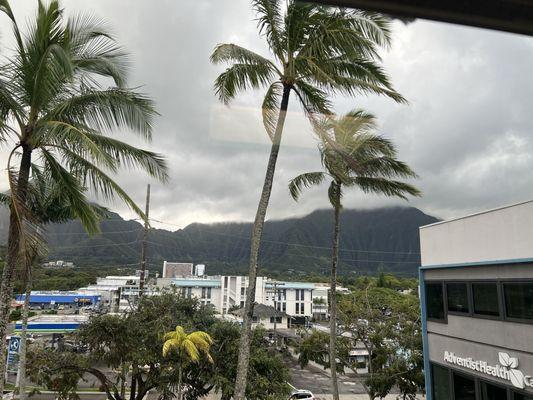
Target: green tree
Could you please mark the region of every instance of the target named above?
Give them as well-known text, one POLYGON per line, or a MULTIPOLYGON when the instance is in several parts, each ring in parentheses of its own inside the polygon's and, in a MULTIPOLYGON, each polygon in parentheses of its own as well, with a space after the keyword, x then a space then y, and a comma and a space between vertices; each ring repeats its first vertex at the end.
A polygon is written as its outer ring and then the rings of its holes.
POLYGON ((338 393, 336 377, 336 365, 337 297, 336 293, 338 254, 339 250, 341 199, 344 187, 356 187, 366 193, 373 193, 403 198, 407 195, 420 195, 419 191, 413 186, 393 178, 412 178, 417 176, 407 165, 396 158, 396 150, 391 142, 373 133, 376 126, 375 117, 357 109, 339 118, 327 117, 315 127, 321 131, 320 136, 323 140, 320 149, 321 158, 325 171, 304 173, 293 179, 288 186, 293 199, 298 200, 303 188, 321 184, 327 179, 331 180, 328 191, 329 200, 334 210, 334 216, 330 284, 330 362, 332 386, 334 399, 338 400, 338 393))
MULTIPOLYGON (((90 232, 98 232, 98 216, 86 197, 86 188, 105 198, 119 197, 141 216, 142 212, 110 175, 122 167, 143 169, 158 179, 166 179, 166 167, 162 157, 154 153, 137 148, 108 136, 115 128, 132 130, 145 139, 150 139, 153 119, 156 113, 153 103, 148 97, 126 87, 127 60, 125 52, 115 41, 102 22, 93 17, 76 15, 66 20, 57 0, 53 0, 47 5, 39 1, 36 17, 29 21, 28 31, 23 34, 7 0, 0 0, 0 10, 11 20, 15 42, 15 50, 0 67, 0 138, 11 151, 7 161, 8 179, 12 196, 8 237, 8 247, 0 289, 0 373, 2 377, 5 367, 5 334, 14 274, 18 262, 30 266, 29 248, 39 245, 38 227, 34 228, 31 210, 28 206, 28 189, 30 179, 38 174, 48 177, 61 187, 62 194, 77 217, 90 232), (20 160, 18 166, 13 165, 15 160, 20 160)), ((0 392, 4 385, 0 379, 0 392)))
MULTIPOLYGON (((422 341, 418 297, 411 295, 402 295, 391 289, 370 286, 365 289, 357 289, 351 294, 342 297, 338 304, 339 310, 338 320, 343 324, 345 331, 338 333, 338 371, 351 370, 358 376, 361 365, 349 355, 353 349, 363 347, 368 354, 367 365, 368 373, 363 374, 359 379, 370 400, 387 396, 393 387, 397 388, 404 399, 413 399, 424 387, 422 341), (386 304, 386 311, 382 308, 386 304)), ((323 332, 315 331, 303 340, 300 346, 299 362, 304 367, 311 359, 329 369, 329 335, 323 332)))
POLYGON ((389 20, 378 14, 319 6, 291 0, 253 0, 252 5, 257 14, 259 31, 266 39, 272 58, 268 58, 235 44, 219 44, 210 57, 213 64, 226 63, 232 64, 215 80, 215 91, 221 101, 227 105, 243 90, 267 88, 262 105, 263 123, 272 143, 264 181, 252 231, 248 277, 250 284, 247 293, 241 338, 235 400, 244 400, 250 352, 251 328, 260 242, 269 201, 290 95, 294 93, 307 116, 314 122, 316 114, 329 114, 331 107, 329 96, 335 94, 353 95, 362 94, 375 94, 387 96, 398 102, 404 102, 403 97, 394 90, 386 74, 375 60, 379 60, 378 48, 388 46, 390 42, 389 20))
MULTIPOLYGON (((208 333, 213 340, 209 352, 212 358, 212 363, 203 355, 198 362, 185 364, 183 372, 184 399, 191 400, 204 397, 212 390, 219 392, 224 400, 229 400, 233 394, 237 363, 237 352, 239 345, 239 325, 215 318, 212 309, 201 305, 197 300, 186 298, 170 293, 163 293, 158 296, 146 296, 140 301, 138 309, 120 317, 107 315, 93 317, 75 333, 73 340, 89 350, 86 354, 76 354, 70 351, 59 351, 47 349, 34 345, 30 348, 28 372, 32 381, 49 389, 57 390, 63 398, 74 396, 78 381, 87 374, 96 378, 109 400, 125 400, 128 387, 130 392, 129 400, 141 400, 149 390, 153 389, 160 393, 162 399, 172 399, 178 376, 177 364, 179 360, 176 354, 161 357, 164 333, 178 325, 185 327, 187 331, 201 330, 208 333)), ((249 385, 247 389, 247 398, 253 400, 283 398, 288 392, 288 370, 279 354, 270 352, 262 330, 255 330, 253 335, 249 385)))
POLYGON ((183 369, 188 363, 199 361, 201 354, 205 355, 211 363, 212 359, 209 350, 212 343, 212 339, 208 333, 201 331, 197 331, 187 334, 182 326, 176 326, 175 330, 165 334, 162 350, 163 358, 174 352, 178 359, 177 366, 178 370, 177 395, 178 400, 182 400, 183 369))

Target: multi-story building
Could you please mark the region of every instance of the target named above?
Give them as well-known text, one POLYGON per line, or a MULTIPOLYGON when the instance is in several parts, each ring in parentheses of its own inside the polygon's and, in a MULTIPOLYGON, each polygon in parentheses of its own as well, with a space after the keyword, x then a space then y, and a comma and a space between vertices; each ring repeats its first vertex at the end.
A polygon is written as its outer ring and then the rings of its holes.
POLYGON ((423 335, 427 396, 427 400, 482 400, 486 399, 505 400, 533 400, 533 201, 522 203, 427 226, 420 228, 421 253, 420 288, 423 322, 423 335))
MULTIPOLYGON (((181 291, 184 295, 195 297, 205 304, 212 304, 216 311, 224 315, 231 310, 244 307, 246 300, 246 293, 248 286, 248 277, 242 276, 206 276, 200 277, 191 276, 180 278, 161 278, 156 281, 159 289, 174 287, 181 291)), ((313 307, 312 295, 314 287, 314 283, 286 282, 276 282, 264 277, 257 277, 255 299, 255 303, 274 306, 280 311, 290 315, 295 323, 306 321, 312 317, 313 307)))

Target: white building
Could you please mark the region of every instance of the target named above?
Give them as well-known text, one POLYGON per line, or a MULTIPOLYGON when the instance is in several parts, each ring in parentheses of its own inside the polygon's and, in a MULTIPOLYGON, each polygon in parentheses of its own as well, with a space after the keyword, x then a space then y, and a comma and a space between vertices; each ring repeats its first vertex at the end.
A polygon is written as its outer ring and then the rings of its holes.
POLYGON ((107 308, 112 312, 116 312, 125 311, 131 308, 133 303, 134 305, 139 295, 139 291, 140 277, 134 275, 130 276, 109 276, 101 278, 97 278, 96 284, 91 285, 85 288, 79 289, 99 293, 101 294, 101 303, 102 307, 107 308))
MULTIPOLYGON (((242 308, 245 304, 248 285, 248 277, 242 276, 190 276, 183 278, 161 278, 157 280, 157 287, 161 289, 174 287, 181 291, 185 296, 195 297, 205 304, 212 304, 219 314, 226 315, 231 310, 242 308)), ((256 284, 255 302, 275 307, 281 312, 288 314, 297 323, 302 323, 310 319, 313 315, 313 290, 316 284, 299 282, 276 282, 265 277, 257 277, 256 284)))

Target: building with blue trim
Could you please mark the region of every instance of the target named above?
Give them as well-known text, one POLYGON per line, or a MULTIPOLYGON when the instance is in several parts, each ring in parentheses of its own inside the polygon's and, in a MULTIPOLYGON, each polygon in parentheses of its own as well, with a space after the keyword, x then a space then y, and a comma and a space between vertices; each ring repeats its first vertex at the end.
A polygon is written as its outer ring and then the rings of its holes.
POLYGON ((427 400, 533 400, 533 201, 521 203, 426 226, 420 228, 421 256, 420 287, 427 400))
MULTIPOLYGON (((48 309, 56 308, 59 306, 65 306, 73 308, 78 307, 96 305, 101 301, 101 295, 97 293, 87 292, 61 291, 32 291, 29 300, 31 308, 48 309)), ((26 294, 21 294, 16 297, 17 302, 23 303, 25 300, 26 294)))

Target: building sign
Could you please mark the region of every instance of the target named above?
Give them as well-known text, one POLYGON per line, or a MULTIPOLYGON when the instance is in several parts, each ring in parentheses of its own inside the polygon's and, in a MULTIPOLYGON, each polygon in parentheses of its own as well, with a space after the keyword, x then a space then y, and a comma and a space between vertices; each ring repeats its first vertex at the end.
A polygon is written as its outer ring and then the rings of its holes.
POLYGON ((7 372, 15 372, 18 370, 19 354, 21 342, 21 338, 17 336, 11 336, 9 340, 8 352, 7 357, 7 372))
POLYGON ((457 356, 452 352, 444 351, 444 359, 447 363, 455 365, 490 376, 511 382, 514 387, 521 389, 528 387, 533 389, 533 376, 524 374, 518 367, 519 365, 519 361, 517 357, 512 357, 508 354, 503 352, 498 353, 499 364, 489 364, 488 362, 480 360, 475 360, 471 357, 466 358, 457 356))

